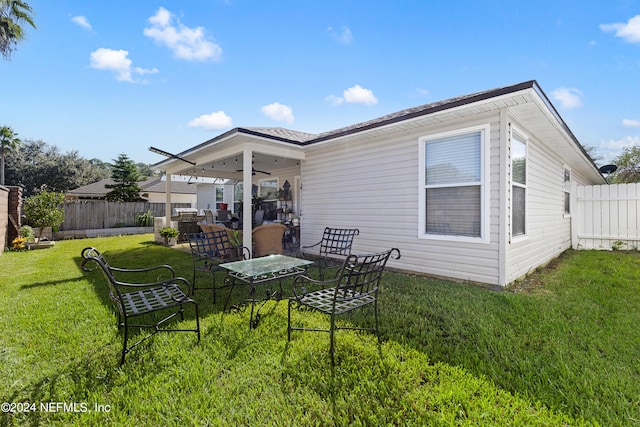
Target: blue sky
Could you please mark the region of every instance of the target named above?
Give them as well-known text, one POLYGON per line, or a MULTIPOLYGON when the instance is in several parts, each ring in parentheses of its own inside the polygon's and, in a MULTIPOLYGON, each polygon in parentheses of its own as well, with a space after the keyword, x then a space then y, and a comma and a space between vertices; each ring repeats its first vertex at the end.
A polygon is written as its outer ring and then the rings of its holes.
POLYGON ((81 156, 110 162, 123 152, 136 162, 155 163, 163 158, 147 150, 149 146, 178 153, 235 127, 283 127, 317 134, 410 107, 534 79, 536 79, 582 144, 595 147, 604 164, 613 159, 624 146, 640 144, 640 1, 537 1, 521 2, 494 0, 463 1, 265 0, 156 1, 144 0, 29 0, 38 30, 27 28, 27 39, 18 46, 10 61, 0 60, 1 101, 0 124, 11 126, 21 139, 39 139, 64 151, 77 150, 81 156))

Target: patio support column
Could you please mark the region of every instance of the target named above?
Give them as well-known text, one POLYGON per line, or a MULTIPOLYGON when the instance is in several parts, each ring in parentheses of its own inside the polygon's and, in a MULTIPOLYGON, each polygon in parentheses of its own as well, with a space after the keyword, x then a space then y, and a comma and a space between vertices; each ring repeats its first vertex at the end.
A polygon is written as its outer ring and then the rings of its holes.
POLYGON ((242 212, 243 234, 243 245, 251 250, 253 257, 252 240, 252 225, 253 221, 252 206, 252 161, 253 155, 251 147, 245 147, 243 153, 243 205, 242 212))
POLYGON ((165 227, 171 227, 171 216, 172 212, 171 207, 171 179, 172 175, 166 171, 166 182, 165 215, 165 227))

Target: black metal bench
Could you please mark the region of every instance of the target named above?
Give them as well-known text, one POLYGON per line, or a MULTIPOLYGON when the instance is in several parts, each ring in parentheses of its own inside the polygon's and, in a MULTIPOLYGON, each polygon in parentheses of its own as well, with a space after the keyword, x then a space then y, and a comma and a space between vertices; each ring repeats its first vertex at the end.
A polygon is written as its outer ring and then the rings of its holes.
POLYGON ((118 312, 118 327, 123 330, 123 346, 120 364, 124 363, 126 354, 138 345, 158 332, 196 332, 200 341, 200 330, 198 308, 197 303, 192 299, 188 297, 189 289, 185 292, 183 286, 190 288, 189 282, 181 277, 175 277, 175 273, 172 267, 168 265, 161 265, 147 268, 131 269, 119 268, 111 266, 97 249, 88 246, 80 252, 83 259, 81 266, 83 270, 89 272, 95 270, 96 266, 89 266, 92 262, 98 265, 107 279, 109 286, 109 294, 118 312), (177 316, 184 320, 184 304, 193 304, 195 310, 196 324, 196 329, 184 329, 162 328, 164 324, 177 316), (147 273, 155 271, 170 277, 149 283, 126 282, 117 279, 116 275, 147 273), (128 347, 128 332, 130 328, 137 329, 149 329, 153 331, 128 347), (132 323, 133 318, 160 311, 166 311, 166 315, 159 320, 151 316, 145 317, 150 323, 132 323))

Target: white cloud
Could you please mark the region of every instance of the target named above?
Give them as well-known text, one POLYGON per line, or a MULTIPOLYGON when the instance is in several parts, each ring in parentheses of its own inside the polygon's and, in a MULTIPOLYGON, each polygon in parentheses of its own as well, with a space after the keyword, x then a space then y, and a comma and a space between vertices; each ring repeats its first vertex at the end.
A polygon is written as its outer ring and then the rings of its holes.
POLYGON ((329 96, 325 98, 325 102, 326 102, 333 106, 339 106, 343 104, 344 102, 344 98, 333 95, 329 95, 329 96))
POLYGON ((93 29, 92 28, 91 24, 85 16, 75 16, 70 20, 82 28, 89 30, 93 29))
POLYGON ((637 15, 629 19, 627 23, 602 24, 599 26, 602 31, 615 33, 615 36, 623 39, 628 42, 633 43, 640 43, 640 15, 637 15))
POLYGON ((279 121, 283 121, 288 124, 292 124, 294 122, 294 118, 291 107, 286 105, 281 104, 277 102, 273 103, 262 107, 261 110, 264 114, 274 120, 279 121))
POLYGON ((358 85, 352 87, 347 89, 343 93, 343 97, 347 103, 351 103, 362 104, 370 106, 378 103, 378 100, 370 89, 366 89, 358 85))
POLYGON ((636 146, 640 145, 640 136, 626 136, 621 139, 615 140, 602 141, 599 146, 600 150, 599 151, 603 152, 609 161, 612 161, 618 157, 622 154, 624 148, 629 147, 636 146))
POLYGON ((582 92, 576 88, 572 88, 560 87, 551 92, 552 97, 556 100, 560 102, 561 107, 565 109, 573 109, 578 108, 582 106, 582 92))
POLYGON ((602 142, 600 145, 603 148, 611 150, 622 150, 623 148, 640 144, 640 136, 627 136, 623 138, 618 140, 610 140, 602 142))
POLYGON ((353 41, 353 36, 351 31, 348 26, 342 26, 341 31, 337 31, 332 27, 328 27, 327 30, 332 37, 337 41, 342 44, 351 44, 353 41))
POLYGON ((343 91, 342 98, 334 95, 330 95, 325 98, 325 102, 326 102, 333 106, 339 106, 345 103, 362 104, 369 106, 377 104, 378 100, 370 89, 363 88, 359 85, 356 85, 343 91))
POLYGON ((90 54, 91 67, 97 69, 109 70, 115 72, 117 80, 133 83, 140 81, 133 80, 132 73, 139 75, 152 74, 158 73, 157 68, 149 69, 144 69, 139 67, 131 68, 132 62, 128 57, 128 52, 124 50, 116 50, 105 48, 100 48, 90 54))
POLYGON ((640 120, 628 119, 627 120, 626 118, 622 120, 622 126, 626 128, 640 128, 640 120))
POLYGON ((421 88, 417 88, 416 91, 417 96, 420 97, 425 97, 429 95, 430 93, 430 91, 426 89, 421 88))
POLYGON ((190 121, 188 124, 191 127, 201 127, 207 130, 216 130, 228 128, 232 127, 232 118, 225 113, 225 112, 221 110, 207 115, 202 115, 190 121))
POLYGON ((222 47, 206 39, 204 27, 190 28, 177 21, 177 25, 173 25, 173 15, 167 9, 160 7, 154 16, 150 17, 149 22, 153 25, 149 28, 145 28, 143 34, 157 42, 158 44, 166 46, 172 50, 176 58, 199 61, 211 60, 216 61, 220 59, 222 54, 222 47))

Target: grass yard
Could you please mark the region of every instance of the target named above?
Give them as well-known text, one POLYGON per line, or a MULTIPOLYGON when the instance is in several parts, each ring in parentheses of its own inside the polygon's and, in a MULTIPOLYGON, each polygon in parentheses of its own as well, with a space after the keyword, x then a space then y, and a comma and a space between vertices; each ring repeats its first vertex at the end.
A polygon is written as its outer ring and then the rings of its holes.
MULTIPOLYGON (((577 425, 640 426, 640 255, 636 253, 582 251, 566 253, 555 263, 505 292, 494 292, 473 286, 387 272, 381 296, 382 346, 372 334, 337 331, 336 368, 331 367, 327 334, 296 332, 287 344, 286 303, 268 302, 257 330, 248 330, 248 311, 221 313, 224 295, 213 305, 210 291, 197 291, 195 297, 200 307, 202 338, 198 344, 194 333, 159 334, 128 354, 125 366, 119 367, 121 340, 103 276, 99 272, 85 273, 79 268, 81 248, 96 246, 114 266, 139 267, 170 263, 181 276, 191 279, 191 255, 152 243, 152 235, 58 241, 53 249, 4 253, 0 258, 0 377, 3 408, 0 425, 122 425, 151 426, 196 425, 419 425, 572 426, 577 425)), ((296 319, 305 319, 307 325, 328 325, 326 317, 295 312, 296 319)), ((359 315, 348 319, 353 323, 369 322, 371 316, 359 315)), ((191 311, 182 322, 189 327, 196 323, 191 311)))

